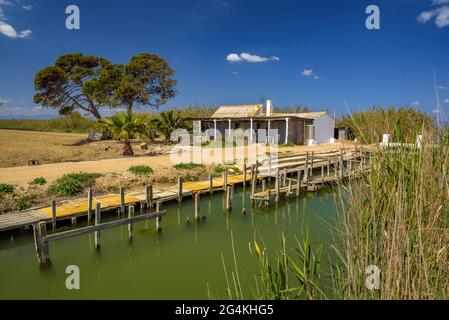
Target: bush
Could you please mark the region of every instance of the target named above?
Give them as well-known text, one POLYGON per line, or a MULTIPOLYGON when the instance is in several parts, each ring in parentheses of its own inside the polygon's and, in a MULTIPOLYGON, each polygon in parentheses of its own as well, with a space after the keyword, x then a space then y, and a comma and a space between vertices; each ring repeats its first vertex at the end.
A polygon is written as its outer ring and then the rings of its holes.
POLYGON ((96 173, 88 173, 81 172, 77 173, 68 174, 64 175, 60 178, 49 188, 49 192, 56 195, 65 197, 72 196, 82 193, 83 189, 92 186, 97 178, 101 177, 103 175, 96 173))
POLYGON ((197 168, 204 168, 205 166, 203 164, 189 163, 188 164, 184 163, 180 163, 173 166, 176 170, 191 170, 197 168))
POLYGON ((142 165, 137 165, 129 168, 128 171, 138 176, 148 176, 152 174, 154 172, 152 168, 148 166, 142 165))
POLYGON ((15 207, 17 211, 22 211, 30 208, 31 207, 30 200, 31 200, 29 196, 20 196, 14 199, 15 203, 15 207))
POLYGON ((33 185, 43 185, 47 184, 47 183, 46 179, 42 177, 37 177, 39 178, 35 178, 31 183, 33 185))
POLYGON ((241 171, 238 167, 234 166, 228 166, 228 167, 220 165, 218 165, 214 167, 214 174, 212 174, 216 177, 221 176, 226 170, 228 173, 229 174, 240 174, 241 172, 241 171))
POLYGON ((0 184, 0 194, 12 193, 14 190, 14 186, 9 184, 2 184, 4 183, 0 184))

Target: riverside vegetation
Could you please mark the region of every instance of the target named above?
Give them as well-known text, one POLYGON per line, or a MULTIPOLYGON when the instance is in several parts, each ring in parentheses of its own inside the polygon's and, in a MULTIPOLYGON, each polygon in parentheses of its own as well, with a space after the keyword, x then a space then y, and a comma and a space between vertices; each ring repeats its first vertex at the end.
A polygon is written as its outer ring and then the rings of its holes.
MULTIPOLYGON (((285 235, 282 240, 280 249, 271 253, 260 247, 255 239, 251 247, 257 254, 261 270, 256 278, 256 289, 253 297, 259 299, 448 299, 449 292, 449 128, 441 128, 426 133, 427 141, 421 148, 411 148, 404 145, 394 149, 378 149, 371 160, 371 168, 360 181, 354 181, 338 186, 339 219, 333 227, 334 243, 331 247, 337 257, 328 262, 332 268, 326 272, 320 269, 323 262, 322 247, 311 243, 307 234, 292 248, 286 247, 285 235), (369 290, 366 285, 367 269, 370 265, 380 269, 379 290, 369 290)), ((228 297, 232 299, 243 299, 239 286, 237 265, 227 286, 228 297)))

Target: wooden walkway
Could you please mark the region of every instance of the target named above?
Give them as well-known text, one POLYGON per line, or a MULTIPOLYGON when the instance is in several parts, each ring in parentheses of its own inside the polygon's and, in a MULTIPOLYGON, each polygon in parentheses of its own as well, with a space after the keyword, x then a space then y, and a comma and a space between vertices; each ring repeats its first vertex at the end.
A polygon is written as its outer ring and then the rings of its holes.
POLYGON ((266 200, 273 194, 278 194, 277 200, 281 194, 299 193, 301 189, 314 190, 320 185, 334 182, 350 175, 356 175, 356 169, 365 170, 365 165, 370 153, 362 148, 353 150, 340 150, 324 153, 307 152, 306 154, 280 154, 274 159, 266 159, 250 166, 243 165, 243 174, 229 176, 226 172, 219 178, 214 178, 210 175, 208 180, 195 182, 183 182, 180 176, 177 185, 169 187, 156 187, 148 186, 144 192, 132 192, 126 193, 122 187, 119 195, 113 194, 93 198, 91 189, 88 197, 57 203, 53 201, 51 206, 24 211, 0 215, 0 232, 20 228, 27 228, 40 222, 52 223, 55 228, 57 221, 71 219, 74 224, 77 218, 87 216, 89 223, 97 203, 103 212, 116 210, 119 214, 125 214, 125 208, 131 206, 140 206, 141 210, 145 208, 153 208, 154 204, 172 201, 181 201, 186 197, 192 197, 196 194, 207 193, 212 193, 219 190, 227 192, 228 186, 242 184, 246 187, 247 181, 251 182, 251 200, 266 200), (264 189, 266 185, 266 180, 262 184, 263 191, 256 192, 256 185, 258 180, 265 180, 278 177, 283 176, 279 181, 279 193, 276 189, 268 190, 264 189), (312 172, 321 169, 321 176, 315 178, 312 172), (301 173, 299 185, 296 174, 301 173))

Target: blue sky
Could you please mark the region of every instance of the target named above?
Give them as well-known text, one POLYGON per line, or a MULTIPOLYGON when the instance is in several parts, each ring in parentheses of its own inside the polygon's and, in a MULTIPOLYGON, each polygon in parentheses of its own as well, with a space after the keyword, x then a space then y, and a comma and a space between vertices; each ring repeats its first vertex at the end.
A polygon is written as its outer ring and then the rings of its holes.
POLYGON ((439 91, 443 109, 449 110, 449 0, 275 0, 196 0, 159 1, 147 0, 111 1, 101 0, 0 0, 0 98, 4 105, 0 107, 0 117, 47 117, 52 113, 33 104, 33 78, 36 71, 53 64, 58 55, 75 52, 106 57, 115 63, 126 63, 132 55, 143 52, 157 53, 164 57, 176 71, 179 95, 166 106, 182 106, 194 104, 212 105, 257 103, 264 97, 273 99, 275 106, 301 104, 317 110, 326 109, 341 115, 346 112, 345 99, 353 111, 373 106, 411 106, 431 113, 435 108, 435 95, 433 81, 433 69, 437 72, 439 91), (65 8, 72 3, 78 5, 81 12, 81 30, 67 30, 65 26, 65 8), (365 9, 372 3, 380 8, 381 30, 367 30, 365 9))

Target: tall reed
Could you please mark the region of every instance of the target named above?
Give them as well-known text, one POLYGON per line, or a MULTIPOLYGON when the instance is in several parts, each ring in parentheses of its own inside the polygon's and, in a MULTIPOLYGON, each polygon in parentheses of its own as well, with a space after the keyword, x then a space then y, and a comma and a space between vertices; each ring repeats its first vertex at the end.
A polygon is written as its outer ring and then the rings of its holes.
POLYGON ((371 160, 371 169, 360 182, 342 186, 340 224, 336 249, 341 260, 338 273, 335 277, 335 296, 344 299, 445 299, 449 297, 449 239, 448 235, 449 195, 449 142, 447 130, 442 129, 433 137, 427 137, 428 144, 424 143, 421 148, 400 147, 396 149, 377 150, 371 160), (366 269, 370 266, 377 266, 380 271, 380 286, 378 290, 369 290, 365 284, 367 277, 366 269))

